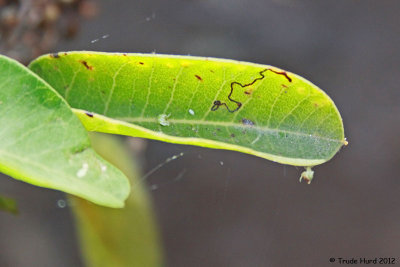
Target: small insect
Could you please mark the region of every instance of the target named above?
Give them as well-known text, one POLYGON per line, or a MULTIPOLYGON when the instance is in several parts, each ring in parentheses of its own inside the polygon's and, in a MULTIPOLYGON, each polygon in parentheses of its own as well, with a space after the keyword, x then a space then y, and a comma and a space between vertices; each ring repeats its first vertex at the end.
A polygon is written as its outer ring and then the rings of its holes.
POLYGON ((305 167, 306 170, 303 172, 302 173, 299 180, 300 182, 304 179, 307 183, 308 184, 310 184, 313 178, 314 172, 311 168, 312 167, 305 167))
POLYGON ((168 119, 171 114, 160 114, 158 117, 158 121, 160 125, 164 126, 168 126, 170 125, 170 121, 169 123, 168 119))
POLYGON ((85 115, 92 118, 94 115, 93 114, 89 112, 85 112, 85 115))

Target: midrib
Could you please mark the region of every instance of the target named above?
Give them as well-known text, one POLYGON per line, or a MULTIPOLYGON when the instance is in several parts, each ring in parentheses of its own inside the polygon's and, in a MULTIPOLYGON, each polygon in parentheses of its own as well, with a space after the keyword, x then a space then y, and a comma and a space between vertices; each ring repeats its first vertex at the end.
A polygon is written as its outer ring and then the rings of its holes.
MULTIPOLYGON (((305 133, 280 129, 275 129, 264 126, 252 126, 244 125, 240 123, 219 121, 194 120, 184 119, 171 119, 167 119, 170 124, 178 124, 201 125, 205 125, 227 127, 255 128, 260 131, 274 133, 285 133, 305 137, 309 137, 327 141, 332 142, 342 143, 342 140, 334 139, 305 133)), ((143 122, 148 123, 158 123, 158 118, 142 117, 133 118, 131 117, 118 117, 113 119, 119 120, 131 123, 139 123, 143 122)))

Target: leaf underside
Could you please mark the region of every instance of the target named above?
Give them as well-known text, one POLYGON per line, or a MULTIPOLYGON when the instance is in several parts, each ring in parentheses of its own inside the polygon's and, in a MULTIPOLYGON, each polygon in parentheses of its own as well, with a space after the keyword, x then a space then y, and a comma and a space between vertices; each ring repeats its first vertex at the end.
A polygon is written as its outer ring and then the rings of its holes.
POLYGON ((285 164, 304 166, 312 166, 325 162, 334 156, 345 142, 343 126, 340 115, 332 100, 321 89, 299 76, 271 66, 227 60, 184 56, 171 56, 148 54, 135 54, 80 52, 69 52, 42 56, 31 63, 30 68, 55 88, 69 103, 88 130, 135 136, 177 143, 240 151, 285 164))
POLYGON ((122 207, 130 188, 128 180, 120 171, 104 160, 93 151, 85 129, 64 100, 51 87, 35 74, 19 63, 6 57, 0 56, 0 123, 2 127, 0 131, 0 171, 15 178, 35 185, 64 191, 86 199, 98 204, 113 207, 122 207))

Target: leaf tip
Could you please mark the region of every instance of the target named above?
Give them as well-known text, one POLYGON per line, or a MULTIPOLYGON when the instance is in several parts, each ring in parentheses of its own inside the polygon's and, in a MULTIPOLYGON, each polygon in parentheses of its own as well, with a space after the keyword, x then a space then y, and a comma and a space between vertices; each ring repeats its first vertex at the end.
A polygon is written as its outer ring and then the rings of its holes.
POLYGON ((345 139, 347 138, 344 138, 344 140, 342 142, 344 146, 347 146, 349 142, 345 139))

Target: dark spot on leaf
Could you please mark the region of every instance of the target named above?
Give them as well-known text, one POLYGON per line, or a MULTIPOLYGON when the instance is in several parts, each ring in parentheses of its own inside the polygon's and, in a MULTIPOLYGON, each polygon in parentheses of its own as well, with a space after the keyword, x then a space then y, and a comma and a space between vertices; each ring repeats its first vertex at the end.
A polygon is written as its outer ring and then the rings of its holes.
POLYGON ((80 61, 79 61, 83 66, 84 64, 84 67, 88 70, 93 70, 93 66, 90 66, 86 61, 82 60, 80 61))
POLYGON ((140 65, 144 65, 144 63, 143 62, 139 62, 140 65))
POLYGON ((244 91, 244 93, 248 95, 251 95, 253 91, 253 88, 250 88, 244 91))
POLYGON ((66 52, 64 52, 64 55, 67 56, 69 54, 66 52))
POLYGON ((246 125, 253 126, 255 125, 253 121, 249 120, 250 119, 243 118, 242 120, 242 124, 246 125))
POLYGON ((217 131, 221 131, 221 129, 219 128, 217 128, 217 131))
POLYGON ((199 81, 203 81, 202 77, 198 75, 195 75, 195 76, 199 81))
POLYGON ((89 117, 93 118, 94 116, 95 115, 89 112, 85 112, 85 116, 86 115, 89 117))
POLYGON ((236 135, 232 133, 230 136, 230 137, 234 138, 235 136, 236 135))
POLYGON ((127 56, 127 54, 125 53, 123 53, 123 56, 127 56))
POLYGON ((319 106, 318 103, 314 103, 314 106, 317 107, 319 106))
POLYGON ((288 88, 288 86, 284 84, 281 84, 282 87, 287 88, 288 88))
POLYGON ((213 69, 212 71, 211 69, 210 72, 214 73, 213 69))

